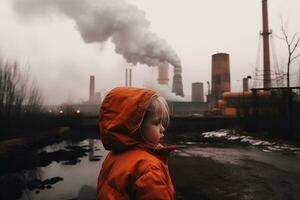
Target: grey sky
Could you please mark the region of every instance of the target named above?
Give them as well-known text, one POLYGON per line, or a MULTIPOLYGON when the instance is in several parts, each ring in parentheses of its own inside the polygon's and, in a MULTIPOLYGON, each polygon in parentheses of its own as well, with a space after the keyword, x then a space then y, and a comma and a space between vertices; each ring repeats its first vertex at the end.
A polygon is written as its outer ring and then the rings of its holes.
MULTIPOLYGON (((34 17, 26 20, 16 13, 12 5, 13 0, 0 0, 0 56, 10 59, 16 59, 22 63, 30 65, 32 73, 42 90, 45 97, 45 103, 59 103, 69 100, 76 102, 87 99, 89 75, 94 74, 96 78, 96 90, 108 90, 115 86, 124 85, 125 66, 129 66, 121 55, 114 53, 115 46, 111 42, 86 44, 83 40, 73 19, 55 13, 42 17, 34 17)), ((176 51, 182 63, 184 90, 188 100, 190 98, 191 82, 203 82, 210 81, 211 55, 218 52, 225 52, 230 54, 231 64, 231 84, 234 91, 242 90, 240 80, 244 77, 253 73, 256 57, 259 35, 261 28, 261 0, 205 0, 130 0, 129 2, 145 12, 146 18, 151 23, 150 30, 163 39, 176 51)), ((290 34, 300 30, 300 0, 269 0, 269 13, 270 27, 276 34, 280 35, 280 15, 287 21, 290 34)), ((156 68, 140 65, 133 68, 134 86, 142 86, 146 83, 156 80, 157 72, 156 68)), ((284 63, 286 50, 282 41, 275 39, 275 43, 279 61, 284 63)), ((298 69, 299 60, 294 63, 292 71, 298 69)), ((170 79, 172 76, 172 70, 170 70, 170 79)))

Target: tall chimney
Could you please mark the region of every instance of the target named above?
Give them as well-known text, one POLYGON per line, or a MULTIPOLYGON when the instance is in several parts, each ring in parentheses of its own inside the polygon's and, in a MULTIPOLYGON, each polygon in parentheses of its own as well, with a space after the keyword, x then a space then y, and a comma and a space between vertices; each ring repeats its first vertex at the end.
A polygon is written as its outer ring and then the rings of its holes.
POLYGON ((263 26, 263 31, 261 34, 263 37, 263 59, 264 57, 263 64, 263 86, 264 88, 268 88, 271 87, 271 82, 270 63, 270 56, 269 35, 272 33, 269 31, 268 16, 268 1, 266 0, 262 0, 262 8, 263 26))
POLYGON ((91 104, 94 100, 95 94, 95 77, 94 76, 90 76, 90 84, 89 97, 89 101, 91 104))
POLYGON ((125 76, 125 87, 128 87, 128 69, 126 67, 125 76))
POLYGON ((129 87, 132 87, 132 69, 130 67, 129 72, 129 87))

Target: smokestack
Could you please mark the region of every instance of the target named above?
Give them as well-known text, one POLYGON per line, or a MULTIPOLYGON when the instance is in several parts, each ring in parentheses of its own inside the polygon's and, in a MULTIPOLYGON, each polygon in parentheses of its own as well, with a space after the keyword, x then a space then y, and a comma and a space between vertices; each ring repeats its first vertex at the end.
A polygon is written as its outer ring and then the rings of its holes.
POLYGON ((132 87, 132 69, 130 67, 129 72, 129 87, 132 87))
POLYGON ((132 69, 130 68, 126 68, 125 75, 125 86, 128 87, 132 87, 132 69))
POLYGON ((125 76, 125 87, 128 87, 128 69, 126 67, 125 76))
POLYGON ((94 76, 90 76, 90 84, 89 97, 89 101, 90 103, 94 101, 95 93, 95 77, 94 76))
POLYGON ((172 92, 176 94, 178 96, 184 97, 183 88, 182 80, 181 71, 181 67, 174 67, 174 72, 173 81, 172 92))
POLYGON ((264 76, 263 86, 264 88, 268 88, 271 87, 271 83, 270 64, 270 60, 269 39, 269 35, 272 33, 269 31, 268 16, 268 1, 266 0, 262 0, 262 8, 263 26, 263 31, 261 34, 263 37, 263 59, 264 57, 263 64, 263 78, 264 76))
POLYGON ((217 54, 212 55, 212 79, 211 84, 212 82, 211 95, 211 104, 214 106, 218 105, 217 104, 217 100, 221 98, 223 92, 230 92, 231 89, 230 84, 230 67, 229 54, 223 53, 219 53, 217 54))
POLYGON ((158 83, 162 85, 168 85, 169 81, 169 67, 168 63, 162 63, 164 64, 160 64, 158 67, 158 83))
POLYGON ((204 92, 203 83, 199 82, 195 82, 197 83, 192 83, 192 102, 204 102, 204 92))
POLYGON ((57 12, 73 20, 76 28, 79 32, 84 42, 89 43, 103 43, 109 40, 114 44, 116 53, 121 54, 128 63, 133 65, 140 64, 145 64, 149 66, 158 66, 159 63, 168 63, 173 66, 178 73, 174 73, 173 84, 173 90, 176 95, 183 96, 181 72, 181 61, 174 49, 163 39, 158 36, 150 30, 150 22, 146 18, 145 12, 138 9, 138 7, 129 3, 125 0, 94 0, 88 1, 76 0, 72 0, 72 6, 68 5, 69 0, 52 1, 48 0, 41 1, 37 0, 14 0, 13 6, 17 14, 23 18, 28 17, 34 17, 39 18, 43 15, 48 15, 57 12))

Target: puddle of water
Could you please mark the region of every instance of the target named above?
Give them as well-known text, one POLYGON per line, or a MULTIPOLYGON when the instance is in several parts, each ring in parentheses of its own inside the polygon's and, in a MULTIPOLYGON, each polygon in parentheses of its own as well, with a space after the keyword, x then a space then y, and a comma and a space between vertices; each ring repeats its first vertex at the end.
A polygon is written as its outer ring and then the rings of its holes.
POLYGON ((80 162, 75 165, 63 165, 62 163, 58 163, 54 161, 49 165, 45 167, 40 167, 35 170, 25 172, 25 177, 33 177, 42 180, 49 178, 56 177, 62 177, 63 181, 58 182, 51 186, 52 188, 49 189, 39 190, 39 194, 36 194, 37 188, 33 191, 28 190, 24 191, 21 200, 25 200, 29 199, 34 200, 57 199, 71 199, 75 198, 82 199, 94 199, 96 194, 97 177, 102 163, 108 152, 104 148, 100 140, 94 139, 85 140, 75 144, 71 144, 65 141, 58 144, 48 146, 42 149, 42 150, 50 152, 65 149, 65 147, 74 145, 92 149, 92 151, 88 152, 88 156, 80 158, 81 162, 80 162), (94 158, 101 158, 99 160, 94 158))
MULTIPOLYGON (((21 200, 25 200, 29 199, 33 200, 56 199, 94 199, 96 194, 97 177, 103 161, 108 152, 104 148, 100 140, 94 139, 88 139, 80 142, 72 143, 64 141, 58 144, 50 145, 38 151, 56 152, 54 151, 67 150, 69 146, 79 146, 88 149, 92 149, 87 156, 79 158, 80 162, 74 165, 66 165, 54 161, 49 165, 45 167, 40 167, 35 170, 25 171, 25 177, 29 180, 36 179, 43 180, 55 177, 60 177, 64 179, 52 185, 50 189, 39 190, 39 194, 36 194, 37 189, 32 191, 26 190, 23 194, 21 200)), ((199 158, 210 158, 218 162, 227 163, 238 165, 243 165, 247 164, 244 160, 253 160, 269 164, 286 171, 300 172, 300 149, 292 145, 282 144, 261 140, 248 136, 242 136, 230 133, 225 130, 214 132, 203 133, 203 137, 209 138, 210 137, 224 138, 225 140, 249 144, 250 145, 238 147, 234 145, 225 147, 209 147, 207 143, 203 143, 199 138, 196 139, 191 136, 187 136, 185 141, 179 140, 176 141, 179 148, 175 151, 175 155, 182 156, 199 158), (282 154, 287 151, 295 153, 293 154, 282 154)))

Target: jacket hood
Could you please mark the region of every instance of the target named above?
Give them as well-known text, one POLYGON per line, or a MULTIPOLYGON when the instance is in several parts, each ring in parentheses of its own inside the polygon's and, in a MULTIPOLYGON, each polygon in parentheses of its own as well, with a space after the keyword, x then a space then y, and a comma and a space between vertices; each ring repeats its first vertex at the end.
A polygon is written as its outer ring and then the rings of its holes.
MULTIPOLYGON (((142 122, 145 113, 148 106, 154 98, 158 96, 156 92, 150 89, 138 88, 118 87, 113 89, 108 93, 104 99, 100 108, 100 123, 99 121, 100 129, 100 133, 101 139, 105 149, 109 150, 113 152, 120 152, 136 148, 143 148, 150 149, 141 137, 139 128, 142 122)), ((159 151, 164 154, 167 152, 171 151, 175 148, 169 146, 167 147, 163 147, 154 151, 159 151)))

